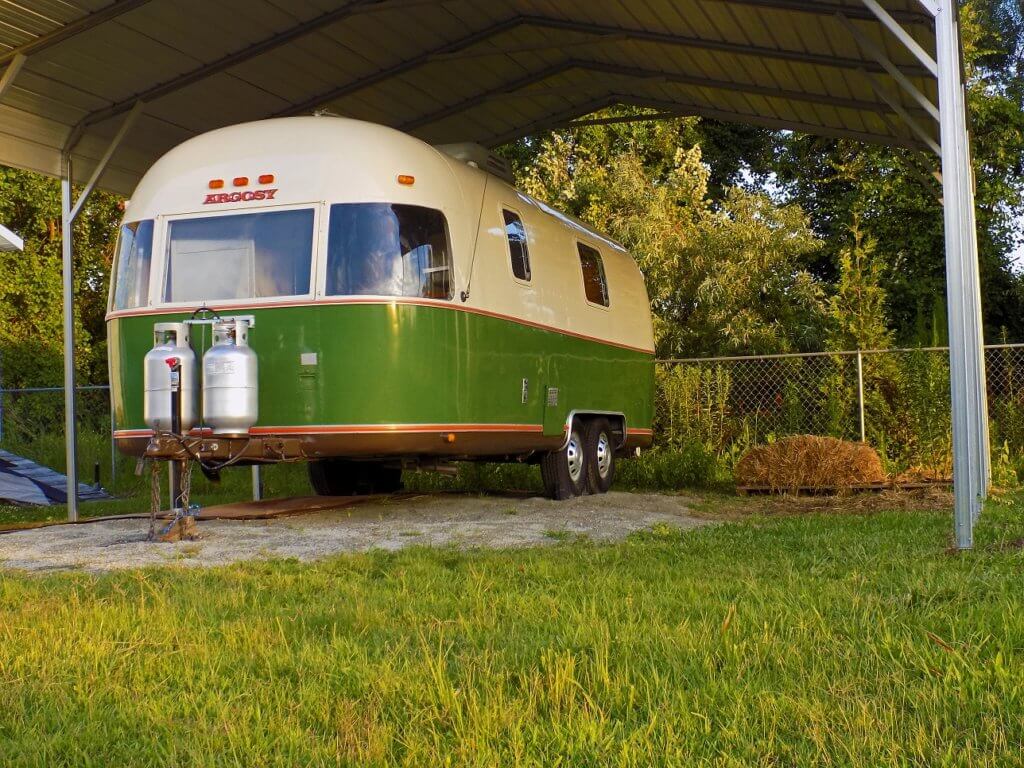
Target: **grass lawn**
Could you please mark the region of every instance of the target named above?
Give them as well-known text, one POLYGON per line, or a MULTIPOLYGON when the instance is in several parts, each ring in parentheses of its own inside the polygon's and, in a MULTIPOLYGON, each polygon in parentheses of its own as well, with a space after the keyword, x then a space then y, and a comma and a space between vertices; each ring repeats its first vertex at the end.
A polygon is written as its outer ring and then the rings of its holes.
POLYGON ((1021 765, 1024 734, 1024 553, 1024 497, 989 504, 973 553, 949 555, 950 514, 936 511, 757 515, 682 535, 665 528, 605 547, 574 541, 534 550, 491 552, 418 549, 340 557, 310 565, 286 561, 252 563, 210 571, 158 570, 95 576, 78 573, 27 576, 0 571, 0 765, 369 765, 580 766, 1021 765))

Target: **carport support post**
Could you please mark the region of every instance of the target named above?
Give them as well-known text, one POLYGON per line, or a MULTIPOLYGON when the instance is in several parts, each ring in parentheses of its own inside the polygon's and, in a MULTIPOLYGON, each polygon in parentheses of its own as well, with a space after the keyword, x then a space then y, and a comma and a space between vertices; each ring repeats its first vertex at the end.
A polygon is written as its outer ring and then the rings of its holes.
POLYGON ((68 520, 75 523, 78 519, 77 444, 77 426, 75 397, 73 243, 73 224, 102 175, 115 151, 143 110, 145 103, 138 101, 122 123, 103 156, 99 160, 77 201, 72 205, 72 164, 71 153, 81 134, 79 130, 73 130, 67 141, 62 153, 61 166, 61 211, 63 294, 65 441, 68 520))
POLYGON ((61 196, 63 293, 64 391, 65 421, 66 485, 68 517, 69 522, 76 522, 78 518, 77 446, 75 388, 73 283, 72 208, 72 166, 70 152, 64 152, 62 160, 61 196))
POLYGON ((73 223, 76 213, 72 207, 72 163, 70 153, 65 151, 62 156, 61 198, 62 250, 64 384, 66 487, 68 522, 78 522, 77 435, 73 285, 73 223))
POLYGON ((937 0, 935 17, 940 115, 948 308, 953 448, 955 540, 958 550, 973 547, 973 526, 988 490, 989 476, 988 421, 980 305, 980 292, 972 174, 966 118, 966 103, 962 79, 956 3, 952 0, 937 0))

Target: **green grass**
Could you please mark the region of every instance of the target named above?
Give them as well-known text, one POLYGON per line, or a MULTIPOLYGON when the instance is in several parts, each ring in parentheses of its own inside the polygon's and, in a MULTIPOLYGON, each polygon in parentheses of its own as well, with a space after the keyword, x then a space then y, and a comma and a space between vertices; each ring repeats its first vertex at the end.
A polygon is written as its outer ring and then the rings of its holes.
POLYGON ((575 541, 532 550, 490 552, 425 549, 340 557, 317 563, 261 562, 203 571, 171 569, 112 574, 0 575, 0 765, 241 765, 602 766, 1021 765, 1024 712, 1024 591, 1021 586, 1024 499, 989 504, 973 553, 949 555, 949 512, 758 516, 681 535, 665 525, 615 546, 575 541))

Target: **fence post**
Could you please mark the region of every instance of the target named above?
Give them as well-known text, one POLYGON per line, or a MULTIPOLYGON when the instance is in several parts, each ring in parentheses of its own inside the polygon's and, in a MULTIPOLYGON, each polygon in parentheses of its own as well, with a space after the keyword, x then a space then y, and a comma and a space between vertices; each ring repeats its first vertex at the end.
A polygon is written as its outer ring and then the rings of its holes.
POLYGON ((253 464, 251 468, 252 480, 252 493, 253 501, 258 501, 262 500, 263 494, 261 471, 261 466, 258 464, 253 464))
POLYGON ((859 348, 856 353, 858 388, 858 398, 859 418, 860 436, 861 442, 866 443, 865 407, 864 400, 863 361, 862 351, 859 348))

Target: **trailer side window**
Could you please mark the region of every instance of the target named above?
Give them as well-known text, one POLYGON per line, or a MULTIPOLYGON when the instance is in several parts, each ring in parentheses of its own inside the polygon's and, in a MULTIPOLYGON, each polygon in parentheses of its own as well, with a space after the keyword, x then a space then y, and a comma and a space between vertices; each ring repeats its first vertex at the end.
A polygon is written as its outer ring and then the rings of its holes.
POLYGON ((379 203, 333 204, 330 210, 326 287, 327 295, 374 295, 450 299, 452 295, 452 272, 446 220, 441 211, 413 205, 379 203))
POLYGON ((112 310, 127 309, 144 306, 149 303, 149 286, 152 255, 153 229, 153 219, 124 224, 121 228, 118 239, 112 310))
POLYGON ((282 297, 304 295, 310 292, 314 214, 313 208, 173 220, 169 224, 164 301, 173 302, 282 297))
POLYGON ((503 216, 509 248, 512 270, 518 280, 531 281, 531 269, 525 227, 520 217, 515 213, 503 208, 503 216))
POLYGON ((606 307, 609 306, 609 299, 607 283, 602 259, 600 253, 595 249, 582 243, 577 243, 586 297, 588 302, 606 307))

